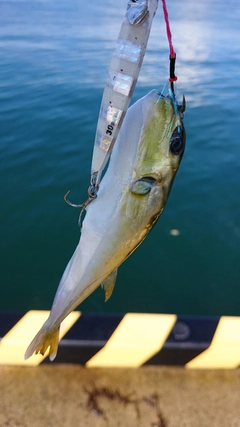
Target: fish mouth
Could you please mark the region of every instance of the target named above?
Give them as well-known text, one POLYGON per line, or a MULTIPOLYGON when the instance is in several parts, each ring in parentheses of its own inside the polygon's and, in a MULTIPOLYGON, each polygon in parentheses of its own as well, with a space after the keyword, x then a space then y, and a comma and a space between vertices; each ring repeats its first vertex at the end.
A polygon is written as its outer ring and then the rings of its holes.
POLYGON ((157 94, 159 98, 157 102, 161 99, 166 99, 170 100, 173 104, 175 104, 177 108, 177 112, 178 112, 182 120, 183 118, 183 116, 186 109, 186 100, 185 95, 182 95, 182 103, 178 103, 174 94, 172 95, 169 94, 165 95, 164 96, 163 91, 161 92, 162 91, 158 91, 157 94))

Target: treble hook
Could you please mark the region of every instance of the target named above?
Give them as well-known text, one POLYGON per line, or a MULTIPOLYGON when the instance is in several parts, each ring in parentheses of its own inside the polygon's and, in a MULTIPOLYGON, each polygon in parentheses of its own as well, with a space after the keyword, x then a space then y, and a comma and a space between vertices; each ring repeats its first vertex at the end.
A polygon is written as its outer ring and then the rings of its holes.
POLYGON ((84 211, 91 201, 97 198, 97 192, 99 188, 99 186, 96 182, 97 177, 97 173, 93 173, 91 177, 91 180, 90 185, 88 189, 88 198, 84 203, 80 204, 75 204, 68 200, 68 196, 70 192, 70 190, 64 195, 64 199, 67 204, 75 208, 81 208, 81 209, 78 222, 79 227, 81 227, 81 221, 82 215, 84 211))
POLYGON ((86 202, 85 202, 81 204, 75 204, 68 200, 68 196, 70 192, 70 190, 64 195, 64 199, 67 204, 75 208, 82 208, 84 207, 86 202))

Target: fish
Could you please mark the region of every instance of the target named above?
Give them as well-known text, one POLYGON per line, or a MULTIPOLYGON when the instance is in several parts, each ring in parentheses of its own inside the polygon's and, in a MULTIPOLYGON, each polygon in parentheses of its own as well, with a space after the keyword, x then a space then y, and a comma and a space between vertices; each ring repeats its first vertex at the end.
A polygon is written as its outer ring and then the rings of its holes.
POLYGON ((133 252, 141 243, 155 225, 165 206, 177 171, 184 153, 186 136, 183 121, 183 115, 185 108, 185 99, 182 105, 178 105, 172 96, 162 94, 158 90, 154 89, 131 106, 128 110, 112 152, 108 167, 100 183, 97 198, 86 207, 86 212, 82 225, 80 239, 75 251, 64 272, 59 284, 49 317, 28 347, 25 356, 25 360, 35 353, 44 355, 48 348, 50 361, 56 357, 58 346, 60 325, 66 316, 71 312, 97 288, 102 285, 105 292, 105 300, 109 299, 113 291, 117 275, 117 269, 133 252))

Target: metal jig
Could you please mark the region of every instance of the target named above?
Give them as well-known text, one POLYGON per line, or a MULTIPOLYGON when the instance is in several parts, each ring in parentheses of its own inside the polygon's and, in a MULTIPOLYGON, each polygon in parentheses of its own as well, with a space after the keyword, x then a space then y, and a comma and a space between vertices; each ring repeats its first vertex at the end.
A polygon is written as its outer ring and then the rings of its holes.
POLYGON ((158 0, 128 0, 127 9, 119 34, 114 52, 110 63, 106 85, 103 95, 99 115, 92 159, 90 187, 88 189, 88 198, 83 204, 75 204, 68 200, 69 191, 65 194, 64 199, 66 203, 75 208, 81 208, 79 220, 80 225, 82 215, 89 203, 96 198, 102 173, 111 154, 112 150, 126 113, 137 81, 146 49, 153 19, 158 6, 158 0))

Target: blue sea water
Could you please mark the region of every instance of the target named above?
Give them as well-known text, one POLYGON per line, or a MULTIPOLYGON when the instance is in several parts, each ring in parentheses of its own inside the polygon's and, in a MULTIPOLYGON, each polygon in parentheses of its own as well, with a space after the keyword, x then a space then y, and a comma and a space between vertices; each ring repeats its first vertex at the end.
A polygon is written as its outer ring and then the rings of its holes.
MULTIPOLYGON (((0 166, 1 196, 0 224, 1 230, 0 258, 1 262, 0 310, 49 309, 62 273, 79 239, 78 212, 65 204, 62 196, 71 188, 71 199, 78 203, 85 200, 89 182, 92 151, 99 109, 109 63, 126 7, 126 0, 85 1, 81 0, 0 0, 0 166)), ((120 268, 116 287, 110 300, 104 304, 103 291, 99 288, 81 306, 82 311, 135 312, 151 312, 212 315, 240 315, 240 150, 239 131, 240 121, 239 98, 240 34, 239 30, 240 10, 239 0, 203 0, 199 2, 188 0, 169 0, 168 5, 174 45, 177 55, 176 72, 178 76, 177 93, 179 100, 184 92, 187 100, 185 123, 187 135, 186 151, 166 208, 154 230, 137 250, 120 268), (180 231, 178 236, 170 234, 173 229, 180 231)), ((140 76, 134 95, 134 101, 153 88, 162 88, 168 79, 168 46, 160 1, 140 76)))

